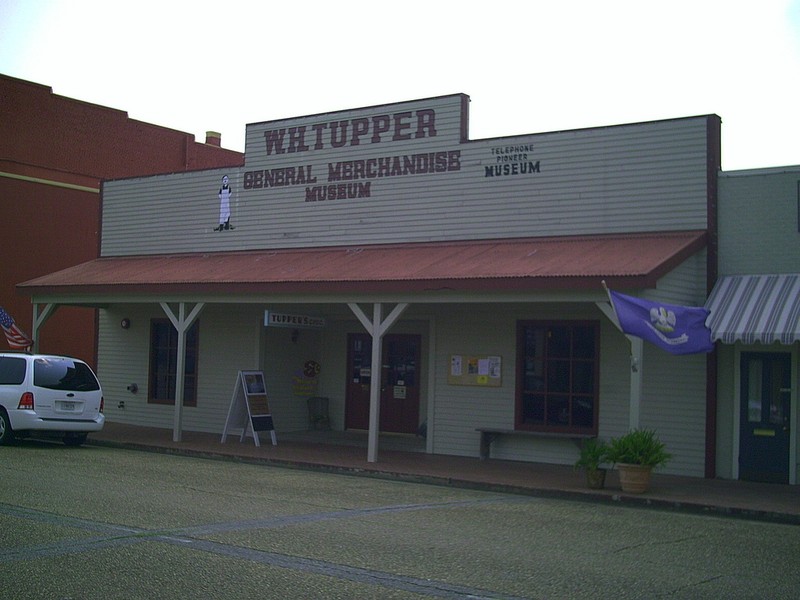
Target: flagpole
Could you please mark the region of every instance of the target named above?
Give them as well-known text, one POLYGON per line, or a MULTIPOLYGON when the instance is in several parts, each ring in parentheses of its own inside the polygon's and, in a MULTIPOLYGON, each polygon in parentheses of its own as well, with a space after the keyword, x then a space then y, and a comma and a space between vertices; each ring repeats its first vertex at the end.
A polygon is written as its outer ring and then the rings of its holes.
POLYGON ((612 306, 613 308, 613 300, 611 296, 610 291, 607 286, 605 280, 601 280, 601 284, 607 295, 612 306))
POLYGON ((607 315, 619 331, 623 331, 617 315, 616 307, 615 306, 609 289, 606 284, 605 280, 601 280, 601 284, 607 295, 609 302, 611 305, 611 313, 607 315))
POLYGON ((628 335, 622 328, 617 314, 617 310, 609 289, 603 279, 601 283, 608 296, 614 318, 614 323, 623 334, 630 344, 630 372, 628 416, 629 419, 628 424, 629 429, 634 429, 639 427, 640 421, 640 411, 643 382, 643 340, 635 336, 628 335))

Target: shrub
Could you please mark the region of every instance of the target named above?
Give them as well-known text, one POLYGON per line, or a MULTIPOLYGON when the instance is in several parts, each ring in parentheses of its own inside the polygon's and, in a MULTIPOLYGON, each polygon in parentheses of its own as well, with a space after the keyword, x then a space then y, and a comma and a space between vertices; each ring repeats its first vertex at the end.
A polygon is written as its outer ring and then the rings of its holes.
POLYGON ((596 438, 591 438, 584 441, 581 447, 581 451, 579 459, 575 462, 575 468, 583 468, 587 470, 595 470, 599 469, 601 464, 607 461, 607 456, 609 449, 608 445, 604 442, 596 438))
POLYGON ((635 464, 649 466, 655 468, 663 465, 669 461, 672 457, 666 450, 664 445, 657 437, 654 430, 644 429, 635 429, 618 438, 612 438, 609 445, 607 460, 614 463, 635 464))

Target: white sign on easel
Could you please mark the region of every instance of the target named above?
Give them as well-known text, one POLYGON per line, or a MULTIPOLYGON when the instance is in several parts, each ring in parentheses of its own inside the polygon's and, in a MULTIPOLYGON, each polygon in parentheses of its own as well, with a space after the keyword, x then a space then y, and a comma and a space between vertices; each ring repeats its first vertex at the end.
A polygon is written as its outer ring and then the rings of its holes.
POLYGON ((239 371, 236 382, 224 430, 222 434, 221 443, 225 443, 227 435, 231 430, 241 430, 240 442, 244 440, 245 435, 251 430, 256 447, 260 447, 258 431, 270 431, 272 441, 272 445, 278 445, 273 421, 268 402, 264 380, 263 371, 239 371))

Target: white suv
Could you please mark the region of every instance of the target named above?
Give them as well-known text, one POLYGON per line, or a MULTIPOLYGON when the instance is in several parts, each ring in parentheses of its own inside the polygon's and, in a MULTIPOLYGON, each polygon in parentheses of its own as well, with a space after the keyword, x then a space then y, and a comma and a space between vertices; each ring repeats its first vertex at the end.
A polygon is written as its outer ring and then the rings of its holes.
POLYGON ((85 441, 89 432, 102 430, 104 423, 102 390, 97 378, 90 367, 81 360, 62 356, 32 355, 20 353, 0 353, 0 445, 7 444, 18 438, 26 437, 34 432, 46 432, 63 436, 64 444, 71 446, 79 446, 85 441))

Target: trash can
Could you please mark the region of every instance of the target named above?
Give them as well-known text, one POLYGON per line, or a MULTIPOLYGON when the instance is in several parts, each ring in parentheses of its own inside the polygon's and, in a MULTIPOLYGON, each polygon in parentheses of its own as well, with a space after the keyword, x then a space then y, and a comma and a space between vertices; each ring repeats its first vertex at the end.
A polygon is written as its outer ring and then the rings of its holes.
POLYGON ((309 430, 330 430, 330 425, 329 416, 328 411, 329 397, 308 397, 309 430))

